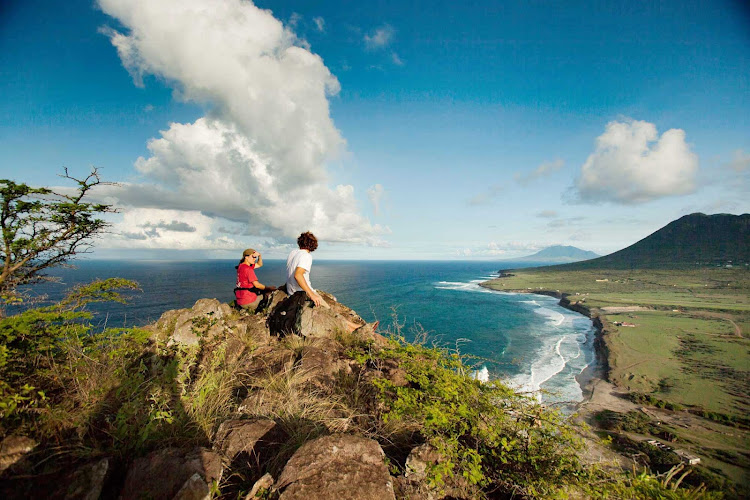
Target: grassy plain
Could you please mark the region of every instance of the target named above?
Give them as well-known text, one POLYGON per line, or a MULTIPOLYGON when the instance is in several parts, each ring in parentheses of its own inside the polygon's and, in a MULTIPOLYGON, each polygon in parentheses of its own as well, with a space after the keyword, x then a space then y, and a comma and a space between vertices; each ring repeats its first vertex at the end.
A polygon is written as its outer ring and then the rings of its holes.
POLYGON ((703 457, 703 463, 723 472, 737 482, 747 484, 750 461, 750 428, 721 425, 693 415, 696 411, 705 410, 737 418, 746 418, 750 413, 750 271, 744 268, 706 268, 690 270, 597 270, 559 271, 552 268, 512 270, 512 275, 484 283, 489 287, 500 291, 553 292, 565 295, 572 305, 586 308, 591 316, 599 316, 605 331, 604 340, 608 350, 609 380, 624 392, 650 394, 654 399, 683 406, 694 412, 660 410, 664 420, 671 420, 677 424, 671 430, 681 445, 703 457))

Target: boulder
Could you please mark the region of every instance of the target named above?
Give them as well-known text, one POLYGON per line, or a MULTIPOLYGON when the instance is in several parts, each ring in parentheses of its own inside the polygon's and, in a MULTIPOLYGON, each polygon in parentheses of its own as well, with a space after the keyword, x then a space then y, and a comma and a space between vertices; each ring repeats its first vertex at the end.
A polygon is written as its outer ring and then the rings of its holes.
POLYGON ((334 297, 324 292, 319 292, 326 305, 316 306, 306 296, 304 292, 298 292, 279 302, 268 317, 268 324, 271 334, 282 336, 291 333, 313 338, 335 338, 338 334, 348 332, 350 323, 363 326, 366 322, 350 309, 338 303, 334 297))
POLYGON ((246 465, 257 467, 274 457, 279 448, 286 442, 288 436, 275 421, 267 419, 246 420, 238 419, 223 421, 218 430, 214 442, 214 449, 221 452, 229 461, 236 465, 239 459, 246 461, 246 465))
POLYGON ((224 332, 225 328, 223 319, 231 317, 232 309, 229 305, 222 303, 215 299, 199 299, 192 308, 167 311, 160 318, 153 327, 158 337, 165 339, 169 339, 169 343, 175 343, 188 346, 197 345, 201 338, 210 339, 224 332))
POLYGON ((25 436, 10 435, 4 438, 0 444, 0 473, 23 460, 25 456, 33 450, 39 444, 34 440, 25 436))
POLYGON ((305 337, 316 338, 335 338, 337 335, 348 331, 348 325, 344 316, 337 314, 333 308, 317 307, 312 306, 312 301, 301 309, 297 322, 298 326, 299 334, 305 337))
POLYGON ((276 488, 280 494, 279 500, 309 500, 315 498, 328 498, 340 500, 356 499, 385 500, 395 500, 392 481, 385 463, 383 450, 376 441, 358 436, 337 434, 323 437, 308 442, 298 449, 285 466, 276 484, 276 488))
POLYGON ((334 382, 334 375, 343 367, 339 362, 339 356, 343 348, 340 343, 332 339, 319 338, 311 345, 305 346, 301 352, 301 358, 298 369, 303 371, 309 374, 312 380, 320 384, 329 385, 334 382))
MULTIPOLYGON (((136 459, 128 470, 120 497, 123 500, 148 498, 161 499, 172 499, 185 488, 186 483, 196 474, 208 485, 220 481, 223 469, 220 455, 205 448, 195 448, 191 450, 187 450, 176 448, 165 448, 151 453, 145 457, 136 459)), ((192 489, 200 485, 193 484, 192 489)))
POLYGON ((99 500, 107 474, 109 470, 109 458, 103 458, 103 459, 81 466, 70 476, 70 482, 67 486, 64 500, 99 500))

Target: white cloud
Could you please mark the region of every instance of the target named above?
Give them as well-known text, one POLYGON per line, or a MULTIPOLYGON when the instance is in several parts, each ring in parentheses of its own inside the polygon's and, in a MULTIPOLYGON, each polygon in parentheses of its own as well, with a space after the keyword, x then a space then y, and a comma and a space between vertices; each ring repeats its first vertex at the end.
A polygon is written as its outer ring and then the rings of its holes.
POLYGON ((373 206, 373 210, 375 215, 379 215, 380 209, 380 203, 385 193, 384 187, 380 184, 375 184, 368 189, 367 192, 368 197, 373 206))
POLYGON ((323 32, 325 31, 325 21, 323 17, 318 16, 313 18, 313 21, 318 32, 323 32))
POLYGON ((403 66, 404 64, 403 60, 401 59, 397 53, 393 52, 391 55, 392 60, 395 65, 399 66, 403 66))
POLYGON ((596 141, 596 148, 583 165, 575 186, 579 200, 586 202, 608 201, 625 204, 641 203, 662 197, 686 194, 694 191, 696 174, 698 170, 698 158, 685 141, 685 132, 680 129, 670 129, 659 136, 656 128, 653 124, 643 121, 614 121, 607 124, 605 131, 596 141))
POLYGON ((516 181, 523 185, 525 185, 533 181, 547 176, 559 170, 564 165, 564 161, 561 159, 556 159, 553 161, 543 162, 532 171, 526 174, 516 173, 514 177, 516 181))
POLYGON ((369 33, 364 35, 364 41, 366 48, 371 50, 383 48, 390 44, 395 33, 395 30, 389 25, 386 24, 379 27, 369 33))
POLYGON ((136 160, 136 167, 147 182, 109 189, 108 196, 135 207, 200 211, 206 217, 246 223, 254 233, 289 239, 304 230, 313 230, 322 240, 377 243, 383 230, 360 215, 352 185, 328 187, 325 163, 345 151, 345 142, 330 116, 328 97, 339 92, 339 84, 320 58, 306 49, 293 32, 267 11, 241 0, 98 0, 103 11, 124 25, 126 32, 107 31, 123 63, 139 84, 147 73, 167 80, 179 98, 209 107, 208 114, 192 123, 173 123, 147 146, 152 156, 136 160))
POLYGON ((114 225, 112 237, 103 240, 100 246, 104 248, 142 248, 188 250, 227 249, 239 248, 242 244, 223 235, 217 234, 211 229, 215 220, 196 211, 186 211, 138 208, 125 211, 122 220, 114 225))

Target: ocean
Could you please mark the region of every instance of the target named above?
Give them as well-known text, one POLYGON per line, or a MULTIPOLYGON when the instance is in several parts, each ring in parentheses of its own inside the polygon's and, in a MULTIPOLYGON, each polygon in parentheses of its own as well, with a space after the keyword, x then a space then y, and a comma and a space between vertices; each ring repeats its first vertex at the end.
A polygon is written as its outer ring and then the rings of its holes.
MULTIPOLYGON (((478 283, 495 277, 501 265, 484 262, 446 261, 320 261, 314 262, 310 277, 314 287, 330 293, 369 322, 379 320, 381 330, 399 331, 409 340, 426 333, 428 343, 436 343, 472 356, 478 376, 485 378, 499 378, 522 390, 534 392, 538 398, 549 403, 574 403, 582 400, 582 392, 576 378, 595 358, 593 348, 594 331, 590 319, 561 307, 554 298, 538 295, 500 293, 480 287, 478 283)), ((62 296, 66 288, 98 278, 121 277, 137 281, 142 291, 132 294, 130 303, 99 305, 91 309, 97 313, 95 324, 108 327, 139 326, 156 320, 165 310, 190 307, 199 298, 215 298, 227 302, 232 300, 236 273, 234 260, 207 260, 188 262, 166 261, 121 261, 84 260, 76 262, 77 267, 54 270, 61 282, 36 286, 33 291, 54 300, 62 296)), ((285 260, 267 260, 257 274, 262 284, 281 285, 285 278, 285 260)))

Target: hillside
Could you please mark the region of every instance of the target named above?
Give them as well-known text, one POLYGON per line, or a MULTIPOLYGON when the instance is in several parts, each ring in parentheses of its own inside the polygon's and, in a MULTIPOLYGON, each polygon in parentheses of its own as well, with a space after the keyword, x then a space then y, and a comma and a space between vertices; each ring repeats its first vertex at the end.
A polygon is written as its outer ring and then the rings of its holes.
POLYGON ((750 214, 737 215, 725 214, 708 215, 700 213, 694 213, 677 219, 645 238, 622 250, 596 259, 570 264, 555 266, 556 270, 603 269, 637 269, 682 268, 712 265, 743 265, 750 262, 750 214))

